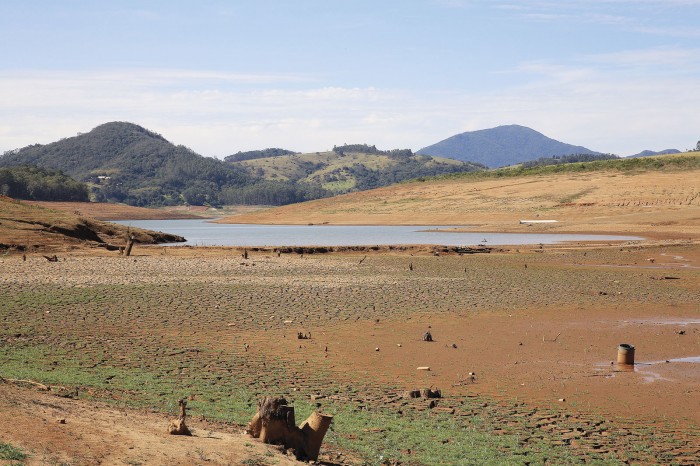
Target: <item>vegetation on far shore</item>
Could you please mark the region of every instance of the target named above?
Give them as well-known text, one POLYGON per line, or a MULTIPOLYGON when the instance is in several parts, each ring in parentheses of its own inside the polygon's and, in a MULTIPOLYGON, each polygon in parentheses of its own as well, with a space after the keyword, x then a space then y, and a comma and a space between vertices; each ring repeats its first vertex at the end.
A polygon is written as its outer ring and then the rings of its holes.
POLYGON ((494 178, 545 175, 564 173, 579 173, 605 171, 613 171, 631 174, 635 172, 650 171, 664 171, 695 170, 700 169, 700 152, 689 152, 687 153, 651 157, 629 158, 618 158, 581 162, 546 165, 505 167, 493 170, 445 175, 432 178, 436 179, 460 179, 477 180, 494 178))
POLYGON ((89 190, 87 184, 76 181, 59 170, 54 170, 32 166, 20 165, 0 169, 0 195, 18 199, 44 201, 89 202, 89 190))

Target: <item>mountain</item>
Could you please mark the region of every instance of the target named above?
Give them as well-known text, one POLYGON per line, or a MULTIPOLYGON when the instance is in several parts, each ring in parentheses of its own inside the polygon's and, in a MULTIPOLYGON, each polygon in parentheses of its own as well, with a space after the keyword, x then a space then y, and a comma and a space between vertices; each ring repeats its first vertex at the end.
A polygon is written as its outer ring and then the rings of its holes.
POLYGON ((252 182, 251 177, 246 171, 216 159, 204 157, 181 145, 175 146, 160 135, 135 124, 123 122, 111 122, 96 127, 92 131, 45 145, 36 144, 24 148, 6 152, 0 159, 0 166, 32 165, 61 171, 80 181, 88 182, 91 186, 96 200, 125 203, 138 206, 188 203, 198 205, 217 202, 217 195, 223 187, 240 187, 252 182))
POLYGON ((517 164, 543 157, 547 157, 577 154, 600 154, 581 146, 575 146, 557 141, 529 128, 517 125, 507 125, 489 129, 462 133, 421 149, 416 153, 479 163, 492 168, 517 164))
POLYGON ((634 155, 630 155, 629 158, 645 157, 652 156, 660 155, 675 154, 681 153, 679 150, 675 149, 665 149, 667 150, 657 151, 645 150, 639 153, 634 155))

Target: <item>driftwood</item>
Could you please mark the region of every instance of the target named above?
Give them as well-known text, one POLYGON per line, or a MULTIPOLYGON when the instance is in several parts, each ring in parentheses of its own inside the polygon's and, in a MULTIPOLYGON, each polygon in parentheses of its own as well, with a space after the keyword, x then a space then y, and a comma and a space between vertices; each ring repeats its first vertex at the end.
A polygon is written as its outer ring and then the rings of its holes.
POLYGON ((185 423, 186 413, 186 407, 187 401, 184 399, 180 399, 178 403, 180 407, 180 413, 178 418, 171 421, 167 432, 171 435, 179 435, 192 436, 191 432, 188 428, 185 423))
POLYGON ((47 261, 52 262, 58 262, 59 260, 57 256, 56 255, 50 256, 43 255, 45 256, 43 256, 47 261))
POLYGON ((315 411, 301 424, 297 428, 295 421, 294 407, 287 405, 286 399, 280 398, 265 397, 258 403, 258 410, 248 426, 247 433, 253 437, 258 438, 265 443, 283 445, 285 449, 292 449, 297 459, 302 460, 317 460, 323 439, 332 421, 332 416, 323 415, 315 411))
MULTIPOLYGON (((18 379, 6 378, 0 377, 0 382, 5 382, 15 384, 26 384, 34 386, 43 391, 50 391, 51 387, 47 385, 35 381, 24 379, 18 379)), ((62 388, 64 387, 59 387, 62 388)))

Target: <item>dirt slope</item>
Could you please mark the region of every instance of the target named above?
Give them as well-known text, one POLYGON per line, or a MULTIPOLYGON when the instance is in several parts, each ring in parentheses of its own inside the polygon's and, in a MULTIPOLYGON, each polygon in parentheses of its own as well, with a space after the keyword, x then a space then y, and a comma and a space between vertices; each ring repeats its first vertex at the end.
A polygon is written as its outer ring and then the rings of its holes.
POLYGON ((0 196, 0 250, 7 250, 41 252, 52 252, 65 251, 83 248, 99 248, 115 250, 124 245, 128 235, 133 234, 137 243, 148 244, 184 241, 179 236, 118 225, 80 216, 78 212, 68 212, 60 210, 49 209, 0 196))
POLYGON ((287 465, 300 463, 282 454, 273 447, 260 443, 243 434, 241 428, 219 424, 214 425, 195 418, 188 423, 194 432, 192 437, 167 435, 168 419, 166 415, 116 407, 101 403, 58 397, 33 389, 0 382, 0 439, 20 449, 30 457, 22 464, 33 465, 58 464, 103 464, 194 465, 265 464, 287 465))

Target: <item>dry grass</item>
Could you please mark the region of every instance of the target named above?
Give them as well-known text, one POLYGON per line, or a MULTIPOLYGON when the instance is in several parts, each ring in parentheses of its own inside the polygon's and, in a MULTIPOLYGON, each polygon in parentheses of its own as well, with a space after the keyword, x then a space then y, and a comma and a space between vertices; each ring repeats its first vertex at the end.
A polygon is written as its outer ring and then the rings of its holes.
POLYGON ((659 237, 697 237, 700 230, 700 188, 697 182, 700 170, 696 168, 687 170, 624 172, 610 170, 578 173, 556 173, 543 175, 491 178, 470 177, 409 183, 274 209, 252 214, 229 217, 223 221, 232 223, 315 224, 383 224, 468 225, 478 231, 535 232, 620 232, 659 237), (518 224, 521 219, 552 219, 559 222, 554 224, 528 226, 518 224))

